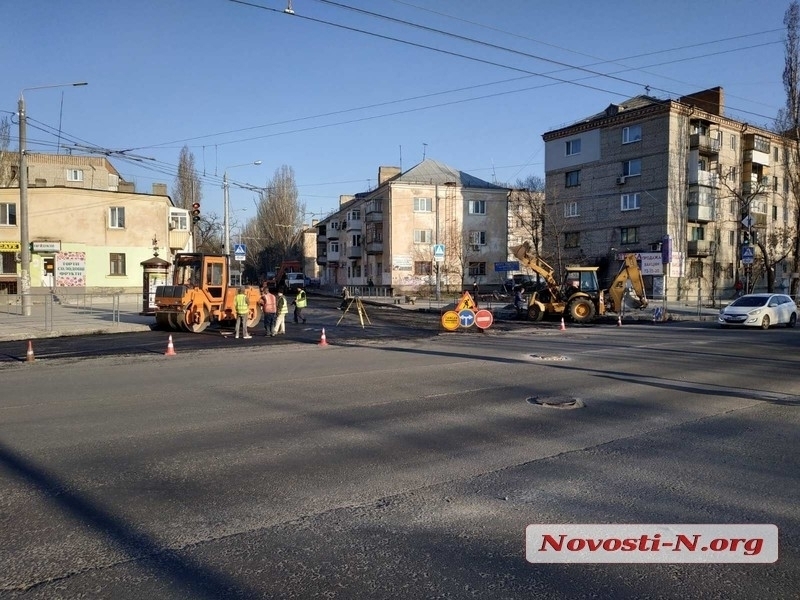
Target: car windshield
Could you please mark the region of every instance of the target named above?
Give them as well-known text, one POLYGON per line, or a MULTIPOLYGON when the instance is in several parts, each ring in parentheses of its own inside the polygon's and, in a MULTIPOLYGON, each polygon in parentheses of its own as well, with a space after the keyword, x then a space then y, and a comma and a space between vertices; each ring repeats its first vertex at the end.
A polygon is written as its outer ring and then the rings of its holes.
POLYGON ((745 307, 756 307, 765 305, 767 303, 768 297, 760 296, 744 296, 739 298, 732 302, 730 306, 745 307))

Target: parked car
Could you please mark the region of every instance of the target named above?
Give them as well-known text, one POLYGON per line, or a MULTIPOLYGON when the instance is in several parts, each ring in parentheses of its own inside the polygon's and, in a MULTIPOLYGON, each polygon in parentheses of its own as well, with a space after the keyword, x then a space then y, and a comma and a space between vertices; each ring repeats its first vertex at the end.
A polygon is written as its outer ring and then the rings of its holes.
POLYGON ((718 320, 721 327, 736 326, 749 326, 760 327, 766 330, 772 325, 784 324, 788 327, 794 327, 796 323, 798 310, 795 302, 790 296, 783 294, 758 293, 741 296, 725 307, 721 309, 718 320))

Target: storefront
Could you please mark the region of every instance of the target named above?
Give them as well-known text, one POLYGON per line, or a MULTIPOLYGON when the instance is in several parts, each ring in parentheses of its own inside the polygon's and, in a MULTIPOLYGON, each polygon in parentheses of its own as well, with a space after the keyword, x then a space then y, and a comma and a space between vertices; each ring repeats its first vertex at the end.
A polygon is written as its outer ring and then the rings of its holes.
POLYGON ((18 294, 18 263, 20 248, 20 243, 15 241, 0 241, 0 294, 18 294))

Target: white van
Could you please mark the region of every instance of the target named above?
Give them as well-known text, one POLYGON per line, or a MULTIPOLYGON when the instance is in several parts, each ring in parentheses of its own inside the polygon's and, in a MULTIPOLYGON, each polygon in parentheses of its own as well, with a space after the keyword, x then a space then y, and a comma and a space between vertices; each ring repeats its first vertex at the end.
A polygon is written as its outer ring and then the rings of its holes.
POLYGON ((285 274, 285 286, 287 291, 290 292, 295 291, 301 287, 305 286, 305 277, 303 273, 297 273, 291 272, 285 274))

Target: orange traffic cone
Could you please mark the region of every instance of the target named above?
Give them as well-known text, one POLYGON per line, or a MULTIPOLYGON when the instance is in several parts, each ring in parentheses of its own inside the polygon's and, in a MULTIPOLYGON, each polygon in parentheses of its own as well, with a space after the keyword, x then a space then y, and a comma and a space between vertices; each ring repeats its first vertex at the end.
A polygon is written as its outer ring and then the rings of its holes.
POLYGON ((618 327, 621 327, 622 325, 621 315, 618 315, 618 319, 617 324, 618 327))
POLYGON ((27 362, 33 362, 35 359, 34 353, 32 345, 32 341, 28 340, 28 345, 26 359, 27 362))
POLYGON ((327 346, 328 344, 326 338, 325 330, 323 327, 321 335, 321 338, 318 344, 320 346, 327 346))
POLYGON ((176 354, 173 343, 172 336, 170 335, 169 337, 167 349, 165 353, 165 356, 175 356, 176 354))
POLYGON ((566 330, 564 318, 562 316, 560 326, 560 330, 562 331, 566 330))

